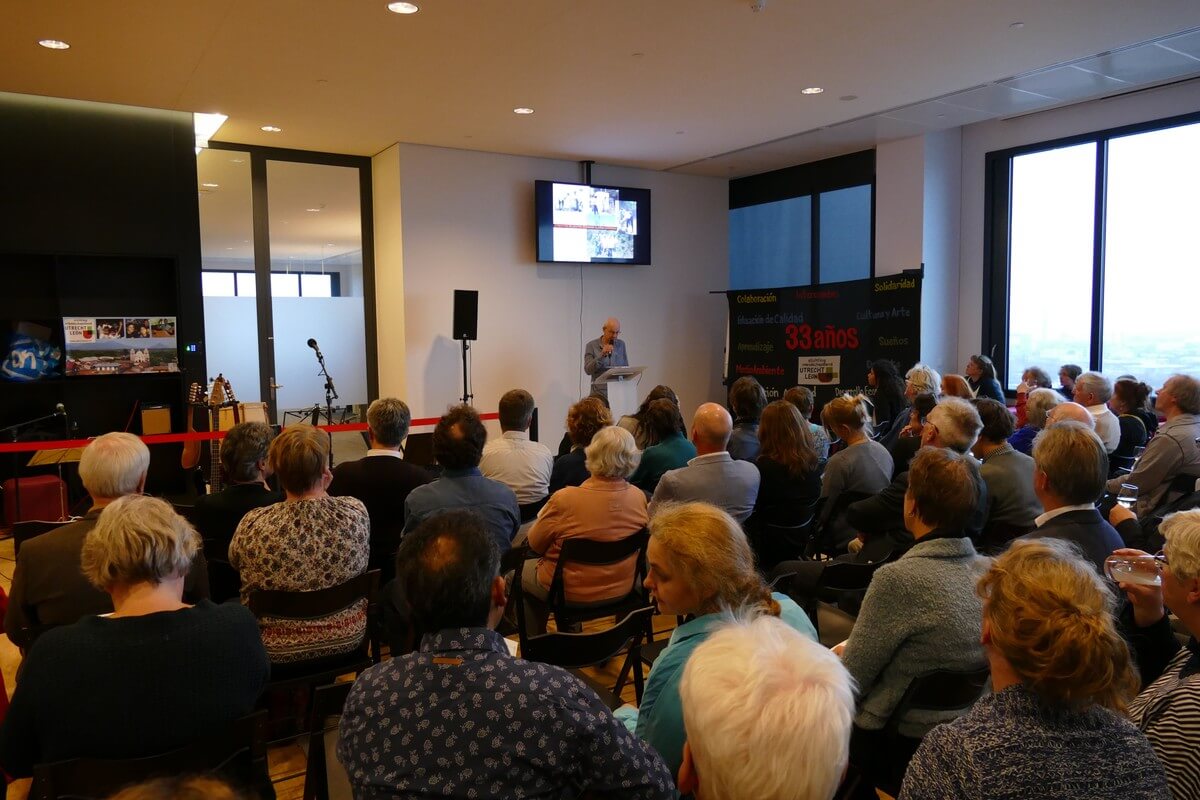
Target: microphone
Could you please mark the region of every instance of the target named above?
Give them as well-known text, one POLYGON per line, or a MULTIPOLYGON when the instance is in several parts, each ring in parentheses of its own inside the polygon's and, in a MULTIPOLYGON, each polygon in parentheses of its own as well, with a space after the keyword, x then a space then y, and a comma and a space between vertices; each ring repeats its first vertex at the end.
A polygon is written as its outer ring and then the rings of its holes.
POLYGON ((319 347, 317 341, 313 338, 309 338, 307 341, 307 345, 315 351, 317 356, 319 359, 323 358, 319 347))

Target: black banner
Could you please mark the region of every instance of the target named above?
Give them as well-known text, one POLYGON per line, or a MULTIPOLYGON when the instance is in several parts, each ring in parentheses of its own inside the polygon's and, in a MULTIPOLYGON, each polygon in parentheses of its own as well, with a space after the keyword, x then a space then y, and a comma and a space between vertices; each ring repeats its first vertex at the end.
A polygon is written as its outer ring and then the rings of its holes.
POLYGON ((921 274, 915 271, 865 280, 819 285, 733 291, 727 292, 729 303, 729 343, 726 374, 730 382, 748 374, 758 379, 771 399, 779 399, 785 390, 800 383, 816 392, 818 407, 839 392, 871 394, 867 381, 868 362, 882 358, 894 360, 902 373, 919 360, 921 274))

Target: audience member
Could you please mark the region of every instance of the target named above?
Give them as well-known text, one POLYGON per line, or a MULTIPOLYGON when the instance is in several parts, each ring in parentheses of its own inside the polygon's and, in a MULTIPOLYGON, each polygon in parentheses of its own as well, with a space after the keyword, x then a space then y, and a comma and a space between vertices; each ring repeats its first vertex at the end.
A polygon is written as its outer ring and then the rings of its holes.
POLYGON ((982 639, 990 666, 992 690, 963 717, 935 728, 924 738, 905 775, 900 800, 980 800, 984 798, 1035 797, 1044 800, 1167 798, 1167 776, 1144 735, 1125 717, 1126 705, 1136 692, 1138 682, 1126 644, 1113 623, 1114 595, 1068 542, 1044 540, 1016 542, 979 581, 978 592, 983 599, 982 639))
POLYGON ((691 438, 698 455, 684 467, 666 472, 661 478, 650 503, 651 517, 664 503, 675 502, 700 501, 710 502, 727 512, 743 524, 753 511, 759 488, 759 472, 753 464, 734 460, 726 450, 732 425, 731 417, 723 407, 713 403, 705 403, 698 408, 693 419, 691 438))
MULTIPOLYGON (((643 426, 644 421, 649 407, 655 400, 664 399, 668 400, 678 408, 679 404, 677 395, 670 387, 663 385, 658 385, 648 393, 635 414, 622 416, 617 424, 633 434, 639 450, 644 450, 656 443, 651 432, 643 426)), ((686 436, 686 428, 681 425, 680 434, 686 436)))
POLYGON ((1054 424, 1038 434, 1033 446, 1034 474, 1034 490, 1045 511, 1035 519, 1037 529, 1023 538, 1058 538, 1074 542, 1098 573, 1103 571, 1103 564, 1108 555, 1124 544, 1115 530, 1101 515, 1094 505, 1103 491, 1108 469, 1108 460, 1101 439, 1082 423, 1068 421, 1054 424))
MULTIPOLYGON (((1200 631, 1200 509, 1169 515, 1159 528, 1166 541, 1162 553, 1157 557, 1161 586, 1126 583, 1120 585, 1130 601, 1132 613, 1131 640, 1137 659, 1144 689, 1129 705, 1130 719, 1147 736, 1165 770, 1173 798, 1200 798, 1200 765, 1196 758, 1196 743, 1200 738, 1200 631), (1166 611, 1167 607, 1176 616, 1190 638, 1185 646, 1180 645, 1166 611)), ((1137 550, 1122 550, 1122 555, 1146 555, 1137 550)))
POLYGON ((1112 383, 1106 378, 1097 372, 1087 372, 1080 375, 1074 382, 1074 401, 1087 409, 1095 421, 1095 431, 1104 443, 1107 452, 1112 453, 1119 445, 1121 436, 1120 425, 1115 415, 1109 410, 1107 403, 1112 395, 1112 383))
MULTIPOLYGON (((204 599, 191 606, 182 601, 184 577, 202 547, 198 533, 163 500, 138 495, 120 496, 109 487, 109 500, 90 526, 74 564, 88 582, 111 597, 112 614, 83 616, 78 622, 46 632, 28 653, 12 703, 0 731, 0 765, 10 777, 30 776, 35 765, 81 757, 120 759, 150 756, 181 747, 250 712, 267 680, 269 667, 254 617, 240 604, 216 604, 204 599)), ((127 441, 109 439, 99 451, 116 458, 136 452, 127 441)))
MULTIPOLYGON (((1155 394, 1152 387, 1137 380, 1136 376, 1124 375, 1117 378, 1118 382, 1123 381, 1130 381, 1137 387, 1145 387, 1145 397, 1140 390, 1134 394, 1131 405, 1133 406, 1128 413, 1133 414, 1143 421, 1149 438, 1157 432, 1159 424, 1159 418, 1154 409, 1153 403, 1155 398, 1155 394)), ((1114 394, 1117 388, 1114 382, 1114 394)))
POLYGON ((125 788, 109 797, 108 800, 251 800, 247 796, 225 781, 210 775, 185 775, 168 778, 156 778, 125 788))
POLYGON ((429 516, 444 510, 462 508, 474 510, 483 517, 488 530, 502 552, 509 549, 522 520, 516 497, 512 489, 500 482, 483 477, 478 467, 486 438, 486 430, 476 410, 467 404, 451 407, 439 420, 433 435, 434 456, 443 469, 441 476, 433 482, 412 490, 405 504, 405 533, 414 529, 429 516))
POLYGON ((974 399, 975 395, 967 381, 964 377, 956 374, 947 374, 942 377, 940 391, 942 396, 953 397, 969 400, 974 399))
POLYGON ((1022 374, 1021 382, 1016 389, 1016 426, 1018 429, 1027 425, 1026 408, 1029 393, 1038 388, 1054 389, 1049 374, 1039 367, 1034 366, 1026 368, 1022 374))
POLYGON ((1044 512, 1033 486, 1034 462, 1030 456, 1017 452, 1007 441, 1013 433, 1013 416, 1003 404, 988 398, 976 400, 976 408, 984 425, 971 451, 981 462, 980 473, 987 487, 987 516, 981 538, 981 550, 986 553, 999 552, 1012 538, 1032 531, 1035 527, 1034 519, 1044 512))
POLYGON ((801 524, 810 517, 812 507, 817 503, 821 490, 821 476, 818 459, 806 424, 793 404, 783 399, 769 404, 763 412, 758 433, 761 444, 759 455, 755 462, 760 474, 759 491, 749 527, 754 528, 768 523, 787 526, 801 524))
POLYGON ((1190 376, 1176 374, 1167 379, 1157 393, 1156 408, 1167 420, 1145 447, 1145 451, 1130 474, 1111 479, 1108 484, 1108 491, 1115 494, 1123 482, 1138 486, 1139 494, 1135 509, 1138 516, 1146 516, 1176 496, 1171 484, 1180 476, 1193 476, 1200 479, 1200 446, 1197 442, 1200 431, 1200 381, 1190 376))
POLYGON ((822 409, 822 420, 826 428, 843 441, 846 446, 830 458, 822 475, 821 497, 823 501, 819 515, 823 538, 834 549, 842 551, 855 536, 855 532, 846 521, 844 512, 847 501, 859 496, 874 494, 887 486, 892 473, 893 464, 892 457, 882 445, 870 439, 867 432, 868 416, 864 398, 844 394, 829 401, 822 409))
POLYGON ((751 798, 758 800, 829 800, 837 788, 847 763, 849 738, 855 706, 853 683, 835 655, 771 616, 759 616, 751 620, 730 622, 715 632, 689 657, 679 688, 687 737, 679 777, 679 790, 700 800, 751 798))
POLYGON ((398 556, 398 581, 406 587, 407 600, 425 633, 419 651, 392 658, 361 673, 350 693, 340 722, 337 752, 357 797, 551 797, 588 795, 654 799, 675 797, 672 776, 654 751, 623 728, 589 687, 564 669, 511 657, 506 641, 494 631, 506 605, 505 579, 499 574, 500 548, 480 517, 468 511, 452 511, 432 516, 403 539, 398 556))
POLYGON ((1050 409, 1047 416, 1047 428, 1063 422, 1074 422, 1082 425, 1091 430, 1095 431, 1095 419, 1085 407, 1075 402, 1061 402, 1050 409))
POLYGON ((567 434, 571 444, 570 451, 555 460, 551 473, 548 489, 550 495, 567 486, 579 486, 590 476, 586 467, 585 449, 597 432, 604 427, 612 424, 611 416, 608 408, 595 397, 586 397, 572 405, 568 411, 566 422, 567 434))
MULTIPOLYGON (((120 497, 143 493, 150 459, 149 450, 139 438, 129 433, 114 432, 97 437, 84 448, 79 464, 79 476, 92 501, 92 506, 82 519, 59 527, 24 542, 16 561, 4 626, 9 639, 20 648, 28 649, 41 632, 53 626, 68 625, 83 617, 111 612, 113 608, 109 595, 86 579, 80 568, 81 553, 86 536, 95 526, 103 509, 120 497)), ((202 556, 191 563, 184 591, 190 602, 209 597, 206 564, 202 556)))
POLYGON ((529 431, 536 402, 530 393, 520 388, 505 392, 499 402, 499 421, 502 433, 500 437, 489 441, 485 445, 478 465, 483 477, 505 484, 513 491, 522 510, 523 522, 532 519, 548 495, 548 486, 553 465, 553 455, 545 445, 529 439, 529 431))
POLYGON ((729 453, 734 460, 754 461, 759 452, 758 428, 761 415, 767 403, 765 391, 754 377, 744 376, 735 381, 729 390, 729 399, 734 418, 733 426, 728 446, 729 453))
POLYGON ((997 378, 996 369, 990 357, 983 355, 973 355, 969 359, 965 370, 969 387, 973 397, 984 398, 990 398, 1004 405, 1005 400, 1002 388, 997 378))
POLYGON ((1040 387, 1030 391, 1022 410, 1025 412, 1025 422, 1008 440, 1015 450, 1026 455, 1031 455, 1033 441, 1039 431, 1045 428, 1048 423, 1048 413, 1058 405, 1064 402, 1061 394, 1052 389, 1040 387))
POLYGON ((698 502, 674 505, 653 516, 650 523, 649 569, 645 584, 662 614, 689 616, 693 618, 673 631, 668 645, 656 659, 648 677, 640 707, 625 706, 617 711, 617 717, 655 748, 675 775, 680 767, 685 736, 679 686, 689 655, 721 625, 723 611, 748 608, 777 618, 815 642, 816 632, 804 611, 783 594, 773 593, 757 573, 748 540, 736 522, 726 513, 709 504, 698 502))
POLYGON ((953 718, 953 712, 912 711, 899 721, 899 737, 893 739, 883 730, 912 680, 935 669, 977 669, 985 664, 980 642, 981 603, 973 588, 976 579, 985 571, 985 559, 978 556, 964 528, 978 506, 976 467, 970 459, 944 448, 925 447, 913 459, 903 506, 904 521, 915 543, 898 561, 880 567, 874 574, 848 641, 834 648, 857 684, 860 700, 850 743, 850 762, 862 778, 859 795, 874 798, 873 786, 893 775, 899 775, 929 727, 953 718))
POLYGON ((912 458, 922 445, 923 430, 929 414, 937 404, 937 398, 934 394, 923 393, 915 397, 912 404, 908 421, 889 450, 893 458, 892 478, 907 470, 912 458))
MULTIPOLYGON (((894 424, 896 419, 901 417, 908 404, 905 394, 905 381, 900 375, 895 362, 887 359, 879 359, 870 363, 867 375, 868 385, 874 389, 871 399, 874 425, 881 427, 894 424)), ((801 413, 808 419, 808 414, 801 413)))
POLYGON ((643 451, 637 469, 630 478, 630 482, 652 496, 663 474, 671 470, 684 467, 697 453, 695 446, 680 432, 683 422, 678 407, 667 399, 652 401, 642 426, 648 431, 650 439, 656 442, 643 451))
MULTIPOLYGON (((829 457, 830 442, 829 435, 825 428, 821 425, 811 422, 815 399, 812 390, 804 386, 796 386, 787 390, 784 394, 783 399, 791 403, 797 408, 813 439, 814 447, 820 461, 826 461, 829 457)), ((903 404, 903 397, 902 392, 899 396, 903 404)))
POLYGON ((917 363, 905 374, 905 396, 911 402, 918 394, 927 393, 940 395, 941 375, 933 368, 922 363, 917 363))
MULTIPOLYGON (((638 465, 639 455, 632 435, 621 427, 609 426, 597 432, 586 450, 586 465, 592 476, 579 487, 567 487, 552 496, 529 531, 528 544, 542 558, 526 560, 522 575, 522 586, 526 594, 526 605, 534 612, 533 627, 536 632, 544 631, 547 612, 545 605, 563 543, 573 538, 601 541, 613 541, 623 539, 643 529, 648 524, 647 501, 644 493, 626 481, 638 465)), ((570 604, 585 605, 611 600, 627 594, 633 582, 637 556, 622 562, 602 566, 563 564, 564 599, 570 604)))
POLYGON ((1113 393, 1108 402, 1109 409, 1117 417, 1120 428, 1120 438, 1118 446, 1111 454, 1113 458, 1133 458, 1137 449, 1145 446, 1151 434, 1145 417, 1154 416, 1146 411, 1147 402, 1152 389, 1146 384, 1130 379, 1119 379, 1113 383, 1113 393))
POLYGON ((410 409, 403 401, 393 398, 381 398, 372 402, 367 411, 370 445, 367 456, 359 460, 340 464, 335 468, 328 492, 332 496, 350 496, 362 501, 368 512, 370 523, 370 552, 368 569, 380 569, 382 585, 394 578, 395 554, 403 535, 404 503, 412 490, 431 481, 430 473, 420 466, 404 461, 400 448, 401 443, 408 434, 411 417, 410 409))
MULTIPOLYGON (((369 555, 369 517, 362 501, 352 497, 331 497, 325 492, 332 478, 328 465, 330 441, 327 433, 310 425, 293 425, 284 429, 271 444, 268 458, 287 499, 281 503, 249 511, 239 525, 229 549, 229 560, 242 578, 241 596, 244 603, 251 592, 262 590, 305 592, 335 587, 367 571, 369 555)), ((273 664, 281 664, 347 653, 360 645, 366 629, 365 600, 332 615, 309 619, 288 619, 264 617, 259 620, 263 641, 273 664)))
POLYGON ((1073 400, 1074 396, 1074 384, 1076 379, 1082 374, 1083 370, 1080 366, 1072 364, 1065 364, 1060 367, 1058 377, 1061 385, 1058 390, 1066 400, 1073 400))

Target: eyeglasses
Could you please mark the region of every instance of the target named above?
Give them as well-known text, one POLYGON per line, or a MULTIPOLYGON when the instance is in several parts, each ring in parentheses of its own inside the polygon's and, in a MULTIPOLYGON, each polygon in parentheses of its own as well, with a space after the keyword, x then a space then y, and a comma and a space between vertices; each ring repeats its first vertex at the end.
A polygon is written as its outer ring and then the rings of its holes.
POLYGON ((1164 551, 1160 550, 1159 552, 1153 555, 1160 572, 1164 566, 1169 566, 1168 558, 1164 551))

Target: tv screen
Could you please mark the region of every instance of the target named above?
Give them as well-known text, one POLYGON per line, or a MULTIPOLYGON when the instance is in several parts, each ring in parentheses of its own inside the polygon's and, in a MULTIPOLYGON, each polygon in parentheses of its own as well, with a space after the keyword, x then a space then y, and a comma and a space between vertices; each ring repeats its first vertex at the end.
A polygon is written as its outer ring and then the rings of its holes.
POLYGON ((175 316, 63 317, 66 363, 65 374, 69 376, 162 373, 179 373, 175 316))
POLYGON ((650 191, 645 189, 540 181, 535 182, 537 229, 537 261, 544 262, 624 264, 650 265, 650 191))

